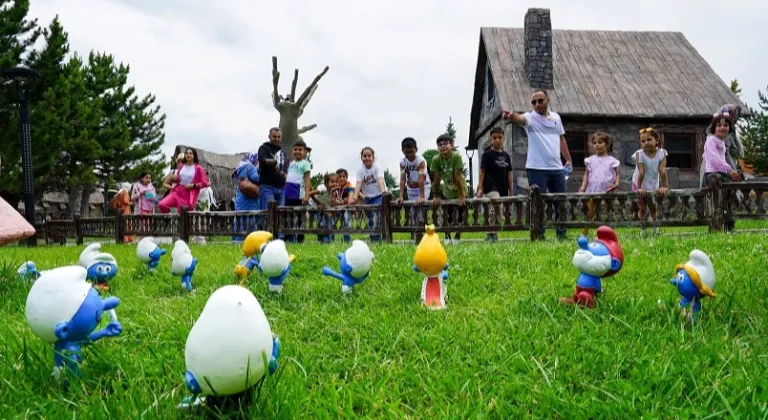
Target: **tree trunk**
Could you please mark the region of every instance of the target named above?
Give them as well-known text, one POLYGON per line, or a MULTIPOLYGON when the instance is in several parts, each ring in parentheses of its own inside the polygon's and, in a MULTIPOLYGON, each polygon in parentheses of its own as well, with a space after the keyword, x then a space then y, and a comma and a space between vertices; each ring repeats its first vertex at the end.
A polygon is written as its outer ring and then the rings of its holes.
POLYGON ((94 188, 91 184, 83 187, 83 191, 80 200, 80 213, 79 213, 81 217, 89 217, 90 213, 90 198, 91 194, 94 190, 94 188))
POLYGON ((68 196, 68 216, 73 217, 80 214, 79 212, 80 208, 79 204, 80 202, 80 195, 81 187, 79 186, 69 187, 68 196))
POLYGON ((4 191, 0 191, 0 197, 12 206, 13 208, 18 210, 19 207, 18 207, 21 201, 21 196, 16 194, 11 193, 4 191))

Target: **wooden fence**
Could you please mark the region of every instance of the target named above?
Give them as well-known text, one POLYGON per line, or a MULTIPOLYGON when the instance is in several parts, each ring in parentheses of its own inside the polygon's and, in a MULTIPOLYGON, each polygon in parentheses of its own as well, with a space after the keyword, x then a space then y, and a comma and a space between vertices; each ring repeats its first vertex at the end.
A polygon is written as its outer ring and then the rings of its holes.
POLYGON ((127 236, 160 236, 180 238, 186 241, 195 236, 243 236, 255 230, 265 230, 277 235, 328 235, 359 234, 380 236, 384 242, 392 242, 394 233, 422 233, 425 224, 434 223, 438 232, 480 232, 529 231, 531 240, 539 239, 544 229, 565 228, 594 228, 604 224, 616 227, 649 227, 708 226, 711 231, 722 231, 729 221, 740 219, 768 219, 768 182, 721 183, 719 177, 710 175, 707 188, 670 190, 663 198, 657 195, 642 197, 636 192, 619 192, 603 194, 544 194, 534 185, 529 194, 495 199, 468 199, 462 207, 457 200, 444 200, 436 208, 428 201, 421 205, 411 202, 396 203, 387 193, 382 205, 361 205, 320 209, 316 207, 279 207, 272 201, 266 210, 234 212, 200 212, 183 209, 178 214, 128 215, 48 221, 39 227, 47 242, 62 243, 73 236, 80 245, 86 237, 112 238, 119 243, 127 236), (646 214, 644 221, 638 218, 638 200, 645 200, 646 214), (656 214, 656 220, 651 220, 650 214, 656 214))

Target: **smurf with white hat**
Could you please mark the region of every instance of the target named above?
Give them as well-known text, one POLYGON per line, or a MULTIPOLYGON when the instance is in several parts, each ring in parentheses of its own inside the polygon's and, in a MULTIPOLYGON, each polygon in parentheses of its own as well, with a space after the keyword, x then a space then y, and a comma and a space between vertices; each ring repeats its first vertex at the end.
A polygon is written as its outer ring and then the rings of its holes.
POLYGON ((109 290, 108 281, 116 276, 118 268, 116 259, 110 253, 101 252, 101 243, 93 243, 84 249, 79 258, 79 265, 83 267, 87 270, 87 279, 94 282, 94 287, 103 290, 109 290))
POLYGON ((676 276, 669 282, 675 286, 682 297, 680 304, 684 315, 687 315, 689 321, 693 323, 695 314, 700 311, 700 299, 707 296, 712 297, 717 297, 714 292, 715 280, 715 274, 712 262, 708 256, 703 252, 699 250, 690 251, 689 262, 675 266, 676 276), (690 305, 692 311, 686 311, 686 308, 690 305))
POLYGON ((27 261, 20 266, 17 270, 18 275, 21 280, 30 281, 34 281, 40 277, 41 273, 37 269, 36 264, 32 261, 27 261))
POLYGON ((33 333, 43 340, 54 345, 54 358, 55 364, 53 375, 58 377, 66 366, 80 377, 79 365, 82 361, 81 352, 81 345, 91 343, 106 337, 113 337, 122 333, 122 326, 117 320, 114 308, 120 303, 116 297, 101 298, 98 293, 86 280, 87 272, 83 267, 74 265, 44 271, 31 287, 26 302, 25 312, 27 321, 33 333), (105 328, 94 332, 101 320, 104 312, 107 312, 111 320, 105 328))

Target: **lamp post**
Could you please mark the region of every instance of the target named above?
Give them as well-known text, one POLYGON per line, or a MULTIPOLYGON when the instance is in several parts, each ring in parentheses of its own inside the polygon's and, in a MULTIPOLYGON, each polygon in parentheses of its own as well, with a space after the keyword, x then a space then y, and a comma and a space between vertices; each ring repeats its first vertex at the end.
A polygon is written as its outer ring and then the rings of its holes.
POLYGON ((470 149, 468 145, 465 149, 465 152, 468 158, 469 162, 469 170, 470 184, 469 188, 470 192, 469 197, 474 197, 474 192, 473 171, 473 167, 472 160, 476 151, 475 149, 470 149))
MULTIPOLYGON (((25 67, 7 68, 4 72, 5 77, 14 81, 16 87, 19 93, 19 109, 20 127, 22 146, 22 158, 23 180, 25 211, 25 216, 28 222, 35 227, 35 205, 34 182, 33 168, 31 152, 31 133, 29 113, 29 104, 28 91, 31 84, 39 78, 39 73, 35 70, 25 67)), ((27 239, 28 246, 33 247, 37 245, 37 239, 36 234, 27 239)))

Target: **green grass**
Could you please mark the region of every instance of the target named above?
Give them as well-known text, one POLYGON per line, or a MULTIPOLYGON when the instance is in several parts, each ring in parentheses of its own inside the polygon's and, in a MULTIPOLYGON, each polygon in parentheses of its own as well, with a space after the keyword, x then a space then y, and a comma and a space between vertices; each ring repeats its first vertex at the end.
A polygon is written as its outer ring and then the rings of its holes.
MULTIPOLYGON (((266 280, 254 273, 249 284, 283 343, 279 369, 249 403, 213 417, 280 418, 384 417, 389 418, 525 417, 552 418, 722 417, 767 418, 768 408, 768 242, 764 234, 621 237, 627 265, 617 276, 604 281, 604 292, 595 311, 558 305, 558 297, 571 295, 577 273, 570 264, 576 241, 464 243, 447 247, 451 266, 449 310, 433 312, 420 307, 421 276, 411 271, 413 244, 372 246, 377 258, 371 277, 349 296, 341 296, 339 281, 319 275, 322 265, 339 266, 335 256, 345 245, 288 245, 298 257, 281 297, 268 294, 266 280), (716 298, 705 300, 696 325, 685 325, 676 306, 680 298, 669 282, 675 265, 686 261, 692 248, 700 248, 711 256, 717 273, 716 298)), ((81 247, 0 248, 0 418, 174 418, 176 404, 188 394, 183 384, 185 338, 209 296, 218 287, 235 282, 232 273, 240 252, 234 245, 190 246, 200 261, 194 280, 197 294, 187 295, 170 272, 169 254, 154 277, 143 270, 131 245, 105 245, 121 265, 111 293, 122 300, 117 312, 125 330, 121 337, 105 339, 84 349, 84 380, 64 392, 50 376, 53 350, 30 332, 23 313, 28 286, 15 278, 15 268, 27 258, 43 269, 76 262, 81 247)))

